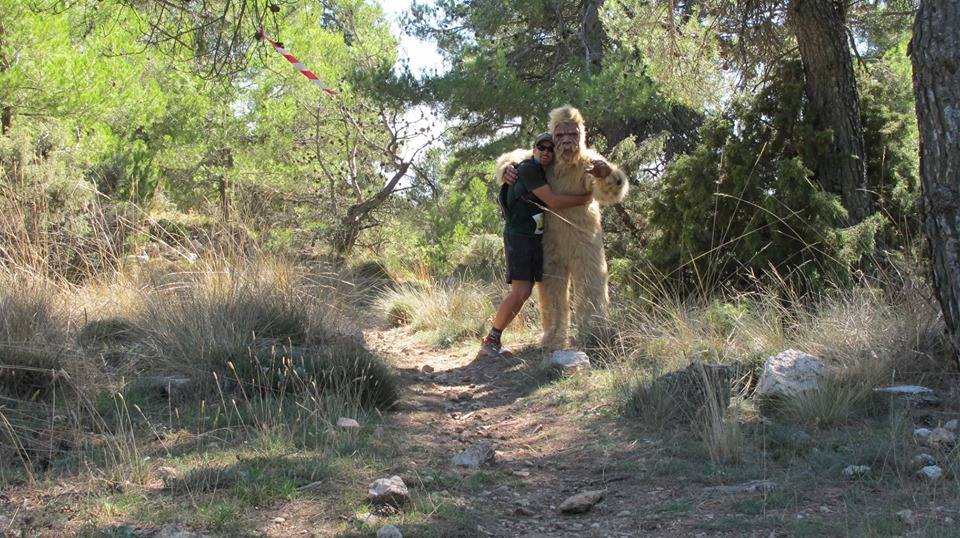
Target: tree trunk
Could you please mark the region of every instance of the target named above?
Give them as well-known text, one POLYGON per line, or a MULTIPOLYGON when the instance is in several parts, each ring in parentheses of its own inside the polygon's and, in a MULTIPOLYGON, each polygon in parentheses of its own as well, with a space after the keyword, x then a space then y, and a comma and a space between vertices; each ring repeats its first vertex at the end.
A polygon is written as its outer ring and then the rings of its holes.
POLYGON ((821 152, 815 164, 817 177, 826 191, 839 194, 848 213, 847 225, 853 225, 862 221, 873 212, 872 202, 866 183, 866 174, 864 140, 857 87, 846 31, 846 2, 842 0, 791 0, 789 10, 789 23, 796 35, 806 80, 806 93, 810 102, 814 128, 832 131, 832 141, 828 150, 821 152))
POLYGON ((960 365, 960 307, 960 5, 956 1, 923 0, 916 16, 910 50, 913 67, 913 78, 920 143, 920 163, 923 222, 929 245, 934 287, 942 309, 947 329, 954 344, 955 357, 960 365))
POLYGON ((0 134, 5 135, 7 134, 12 125, 12 107, 5 105, 0 105, 0 134))
POLYGON ((607 39, 604 29, 600 20, 600 10, 604 4, 604 0, 587 0, 584 5, 580 31, 580 37, 584 50, 585 59, 588 66, 600 66, 602 62, 604 54, 603 47, 607 39))
POLYGON ((341 220, 340 226, 334 237, 333 245, 335 253, 342 258, 350 254, 355 246, 366 220, 371 213, 383 205, 395 190, 399 182, 404 177, 412 162, 401 162, 393 176, 378 193, 368 199, 349 207, 347 213, 341 220))
MULTIPOLYGON (((12 125, 13 108, 10 104, 0 102, 0 135, 6 135, 9 131, 12 125)), ((10 63, 7 57, 6 50, 7 46, 5 41, 6 29, 0 21, 0 73, 9 69, 10 63)))

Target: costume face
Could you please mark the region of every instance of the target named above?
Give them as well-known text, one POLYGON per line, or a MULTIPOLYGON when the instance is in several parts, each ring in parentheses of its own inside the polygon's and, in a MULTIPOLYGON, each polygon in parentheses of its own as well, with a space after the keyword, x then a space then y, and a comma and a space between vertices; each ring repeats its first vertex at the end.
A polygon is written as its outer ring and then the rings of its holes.
POLYGON ((565 122, 556 125, 553 134, 559 157, 565 161, 573 160, 579 152, 579 141, 580 131, 578 125, 572 122, 565 122))
POLYGON ((541 141, 534 149, 534 156, 540 163, 543 167, 547 167, 553 161, 555 149, 553 144, 548 141, 541 141))

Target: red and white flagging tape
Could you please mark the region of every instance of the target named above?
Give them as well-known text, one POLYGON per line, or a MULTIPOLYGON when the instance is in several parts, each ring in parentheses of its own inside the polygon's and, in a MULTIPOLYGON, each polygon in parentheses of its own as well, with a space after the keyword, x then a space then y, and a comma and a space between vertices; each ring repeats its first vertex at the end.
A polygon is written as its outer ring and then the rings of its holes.
POLYGON ((323 91, 332 96, 334 96, 338 93, 323 82, 311 71, 293 55, 286 51, 281 44, 273 40, 268 36, 261 29, 258 33, 258 37, 269 42, 277 52, 281 55, 297 69, 307 78, 320 87, 323 91))

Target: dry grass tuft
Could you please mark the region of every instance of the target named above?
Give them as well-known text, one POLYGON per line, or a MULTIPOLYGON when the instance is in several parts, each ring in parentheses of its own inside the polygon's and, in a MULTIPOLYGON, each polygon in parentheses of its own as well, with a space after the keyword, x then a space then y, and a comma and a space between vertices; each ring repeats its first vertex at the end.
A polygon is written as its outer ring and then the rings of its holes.
MULTIPOLYGON (((376 307, 386 322, 394 326, 400 321, 436 345, 449 346, 465 338, 482 336, 493 313, 498 294, 492 287, 471 283, 458 282, 431 286, 404 285, 386 292, 377 300, 376 307)), ((521 330, 528 324, 528 318, 520 316, 511 326, 511 330, 521 330)), ((523 310, 530 311, 536 306, 528 304, 523 310)))

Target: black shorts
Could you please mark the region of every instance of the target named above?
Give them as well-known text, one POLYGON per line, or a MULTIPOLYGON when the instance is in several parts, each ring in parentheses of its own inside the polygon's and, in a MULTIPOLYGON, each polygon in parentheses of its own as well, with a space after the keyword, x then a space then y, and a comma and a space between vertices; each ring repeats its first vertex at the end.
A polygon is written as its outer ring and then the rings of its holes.
POLYGON ((504 241, 507 264, 507 283, 511 283, 513 280, 537 282, 543 281, 543 250, 540 236, 533 237, 510 234, 504 234, 504 241))

